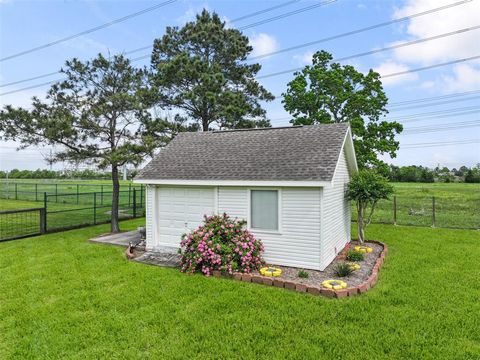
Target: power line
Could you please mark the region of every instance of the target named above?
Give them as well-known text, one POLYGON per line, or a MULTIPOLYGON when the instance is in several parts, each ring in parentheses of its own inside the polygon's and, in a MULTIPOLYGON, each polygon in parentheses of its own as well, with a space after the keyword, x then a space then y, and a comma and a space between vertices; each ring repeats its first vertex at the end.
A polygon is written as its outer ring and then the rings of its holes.
POLYGON ((410 128, 405 129, 400 135, 409 135, 413 134, 414 135, 428 133, 446 131, 458 130, 467 128, 480 127, 480 120, 475 120, 473 121, 469 121, 454 123, 449 123, 439 124, 435 126, 422 126, 410 128))
MULTIPOLYGON (((388 117, 383 120, 390 121, 400 121, 403 123, 408 122, 412 122, 428 120, 440 118, 445 118, 454 116, 458 116, 470 114, 478 114, 480 111, 480 106, 469 106, 471 107, 456 108, 446 109, 438 111, 418 113, 414 114, 409 114, 402 116, 392 117, 388 117)), ((268 119, 273 123, 281 121, 292 120, 294 117, 289 116, 285 117, 277 118, 272 118, 268 119)))
MULTIPOLYGON (((480 55, 476 55, 471 57, 459 59, 451 61, 438 64, 431 65, 423 67, 394 73, 383 75, 381 75, 381 78, 392 77, 422 71, 434 68, 455 64, 468 61, 474 60, 480 58, 480 55)), ((303 69, 303 67, 299 67, 301 68, 296 68, 277 72, 264 75, 256 77, 256 79, 262 79, 290 73, 303 69)), ((341 59, 336 59, 333 61, 337 61, 341 59)), ((351 58, 356 55, 348 57, 351 58)))
POLYGON ((244 20, 248 18, 263 14, 289 5, 292 4, 300 2, 300 0, 291 0, 293 1, 288 1, 284 3, 277 5, 261 10, 236 18, 230 21, 231 23, 236 22, 244 20))
MULTIPOLYGON (((275 55, 284 52, 340 38, 349 36, 389 25, 405 21, 417 17, 440 11, 467 3, 473 0, 464 0, 458 2, 435 8, 389 21, 380 23, 374 25, 359 29, 335 35, 321 39, 287 48, 250 58, 249 60, 257 59, 263 57, 275 55)), ((290 1, 285 3, 249 14, 233 20, 230 22, 234 22, 258 15, 258 13, 262 13, 270 11, 279 7, 287 5, 298 1, 290 1)), ((0 86, 7 86, 29 81, 53 75, 57 73, 50 73, 9 83, 0 86)), ((148 45, 125 52, 126 55, 152 48, 152 45, 148 45)), ((152 55, 148 54, 132 59, 132 61, 137 61, 142 60, 151 56, 152 55)), ((457 32, 438 35, 434 38, 453 35, 457 32)), ((416 41, 410 42, 410 44, 426 41, 426 39, 421 39, 416 41)), ((467 28, 458 31, 458 32, 469 31, 474 29, 467 28)), ((369 53, 361 53, 353 56, 364 56, 369 53)), ((372 53, 394 48, 393 46, 384 50, 375 50, 372 53)), ((286 72, 296 71, 302 68, 297 68, 286 72)), ((292 14, 290 13, 281 14, 283 18, 287 14, 292 14)), ((265 20, 273 21, 271 17, 265 20)), ((248 27, 253 27, 254 24, 249 24, 248 27)), ((398 47, 403 46, 409 46, 400 44, 398 47)))
POLYGON ((279 15, 259 21, 258 22, 241 27, 238 28, 238 30, 244 30, 267 23, 280 19, 294 15, 304 12, 309 11, 322 6, 328 5, 337 1, 338 0, 326 0, 313 5, 312 5, 279 15))
POLYGON ((130 19, 144 14, 153 11, 170 4, 175 2, 178 0, 168 0, 161 3, 147 8, 142 10, 111 21, 103 24, 83 31, 48 43, 29 49, 10 55, 0 59, 0 61, 3 61, 22 56, 43 49, 50 47, 63 42, 68 41, 81 36, 100 30, 118 23, 120 23, 130 19))
POLYGON ((480 98, 480 96, 474 96, 474 97, 455 99, 445 101, 435 102, 425 104, 413 105, 407 105, 403 107, 399 108, 397 108, 389 109, 390 112, 403 111, 418 108, 428 107, 433 106, 442 105, 459 102, 468 101, 478 99, 480 98))
POLYGON ((417 17, 429 14, 467 3, 473 0, 466 0, 431 9, 429 10, 410 15, 400 18, 380 23, 366 27, 323 38, 309 42, 293 46, 288 48, 282 49, 266 54, 264 54, 249 58, 249 60, 252 60, 274 55, 314 45, 321 43, 326 42, 372 30, 408 20, 417 17))
POLYGON ((388 105, 391 106, 401 106, 405 104, 430 101, 455 97, 468 95, 480 93, 480 90, 471 90, 473 91, 468 91, 464 92, 454 93, 443 95, 432 97, 422 98, 418 99, 414 99, 397 102, 395 102, 388 105))
POLYGON ((426 147, 447 146, 455 145, 474 144, 479 143, 480 145, 480 139, 466 139, 464 140, 459 140, 446 142, 444 141, 439 142, 419 143, 414 143, 402 145, 400 145, 400 150, 405 149, 422 148, 426 147))
POLYGON ((382 78, 397 76, 426 70, 445 66, 449 65, 456 64, 473 60, 478 59, 480 58, 480 54, 475 56, 469 57, 437 64, 427 66, 419 68, 407 70, 385 75, 381 75, 382 78))
MULTIPOLYGON (((282 18, 294 15, 299 12, 307 11, 320 6, 326 5, 333 2, 335 2, 338 0, 328 0, 328 2, 318 4, 304 8, 294 11, 285 13, 280 15, 262 20, 256 23, 246 25, 238 29, 239 30, 257 26, 263 23, 274 21, 282 18)), ((301 0, 295 0, 293 1, 289 1, 285 3, 275 6, 271 7, 245 15, 235 19, 231 20, 230 23, 234 23, 249 18, 256 16, 260 14, 272 11, 290 4, 299 2, 301 0)), ((145 50, 148 50, 154 46, 150 44, 131 50, 125 52, 126 55, 145 50)), ((149 57, 151 55, 145 55, 136 59, 139 60, 149 57)))
POLYGON ((456 108, 452 108, 440 110, 429 112, 425 112, 413 114, 409 114, 402 116, 392 117, 388 117, 388 120, 394 121, 397 120, 403 120, 413 118, 424 117, 428 117, 432 116, 435 117, 438 115, 442 115, 446 114, 455 115, 455 113, 459 112, 470 111, 475 111, 479 112, 480 110, 480 106, 470 106, 468 107, 456 108))

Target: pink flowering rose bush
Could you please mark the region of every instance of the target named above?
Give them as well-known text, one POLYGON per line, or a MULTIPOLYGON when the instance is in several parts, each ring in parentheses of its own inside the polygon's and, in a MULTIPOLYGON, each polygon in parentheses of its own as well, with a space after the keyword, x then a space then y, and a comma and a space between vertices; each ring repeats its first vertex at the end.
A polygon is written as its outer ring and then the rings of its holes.
POLYGON ((231 219, 225 212, 224 215, 204 216, 204 224, 200 226, 195 230, 188 234, 184 234, 181 241, 182 271, 191 273, 200 272, 208 276, 212 274, 213 270, 219 270, 231 274, 235 271, 249 273, 253 270, 259 269, 264 262, 262 256, 264 250, 262 242, 254 237, 252 233, 243 228, 246 222, 235 219, 231 219))

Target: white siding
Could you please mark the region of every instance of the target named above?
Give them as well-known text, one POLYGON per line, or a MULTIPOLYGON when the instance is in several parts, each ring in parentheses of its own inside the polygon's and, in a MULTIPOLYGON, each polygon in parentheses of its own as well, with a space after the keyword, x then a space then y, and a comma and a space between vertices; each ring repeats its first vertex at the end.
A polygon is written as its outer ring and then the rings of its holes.
POLYGON ((230 187, 218 187, 218 213, 221 214, 226 213, 233 218, 247 220, 248 214, 248 188, 230 187))
MULTIPOLYGON (((253 231, 257 238, 261 239, 265 246, 264 258, 268 263, 311 269, 320 269, 320 206, 321 188, 280 188, 280 231, 274 232, 253 231)), ((240 188, 218 187, 218 213, 226 212, 230 216, 248 220, 249 206, 249 193, 248 188, 240 188)))
POLYGON ((335 257, 344 247, 350 239, 350 225, 351 218, 350 203, 346 199, 345 195, 346 187, 349 181, 349 172, 346 159, 345 151, 342 150, 333 179, 332 186, 324 189, 323 198, 322 240, 321 255, 321 270, 327 267, 335 257))

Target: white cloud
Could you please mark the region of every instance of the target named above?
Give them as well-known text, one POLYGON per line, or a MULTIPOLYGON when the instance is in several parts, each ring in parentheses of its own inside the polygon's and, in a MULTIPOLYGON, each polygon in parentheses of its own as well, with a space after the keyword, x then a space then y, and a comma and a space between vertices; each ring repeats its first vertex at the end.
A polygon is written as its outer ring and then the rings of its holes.
POLYGON ((313 51, 309 51, 302 54, 294 55, 293 58, 298 64, 302 66, 305 65, 310 65, 312 64, 312 60, 314 53, 313 51))
POLYGON ((278 49, 278 43, 276 39, 272 36, 265 33, 260 33, 253 36, 249 39, 250 44, 253 48, 252 55, 253 57, 257 56, 261 56, 275 51, 278 49))
POLYGON ((366 4, 360 3, 358 5, 357 3, 357 8, 362 10, 367 8, 366 4))
POLYGON ((453 69, 453 75, 442 75, 441 80, 442 87, 445 92, 457 92, 473 90, 480 88, 480 67, 468 64, 462 64, 456 65, 453 69))
MULTIPOLYGON (((394 50, 395 58, 399 61, 412 63, 431 64, 476 55, 480 52, 480 42, 478 39, 480 30, 474 30, 439 39, 401 48, 394 50)), ((472 1, 472 2, 440 11, 427 15, 414 18, 410 20, 408 24, 404 29, 408 37, 405 41, 410 41, 423 38, 426 38, 478 25, 478 21, 480 12, 480 1, 472 1)), ((399 18, 451 3, 451 0, 408 0, 405 5, 397 9, 394 13, 394 18, 399 18)))
MULTIPOLYGON (((391 60, 384 62, 373 69, 381 75, 387 75, 407 71, 410 69, 407 66, 397 62, 391 60)), ((382 78, 381 80, 383 85, 387 86, 392 85, 413 81, 418 79, 418 75, 414 73, 408 73, 408 74, 389 77, 382 78)))

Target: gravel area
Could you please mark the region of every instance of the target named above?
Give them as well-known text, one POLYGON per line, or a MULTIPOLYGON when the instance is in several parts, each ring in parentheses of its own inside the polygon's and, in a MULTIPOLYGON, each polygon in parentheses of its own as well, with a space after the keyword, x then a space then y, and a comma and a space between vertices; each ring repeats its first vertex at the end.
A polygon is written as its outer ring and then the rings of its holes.
MULTIPOLYGON (((370 253, 366 253, 363 261, 357 262, 361 267, 360 269, 353 272, 350 276, 344 277, 339 277, 334 274, 334 267, 339 263, 344 262, 344 260, 335 259, 324 271, 310 270, 304 269, 309 274, 308 278, 302 278, 298 277, 298 272, 303 269, 292 267, 280 266, 273 264, 269 264, 267 265, 277 267, 282 269, 282 274, 279 278, 285 280, 296 281, 294 282, 316 286, 321 286, 321 283, 325 280, 334 279, 346 281, 349 287, 359 285, 362 283, 367 280, 367 279, 371 273, 376 261, 383 249, 381 245, 374 243, 366 242, 365 244, 374 250, 370 253)), ((356 242, 352 242, 351 247, 359 244, 356 242)))

